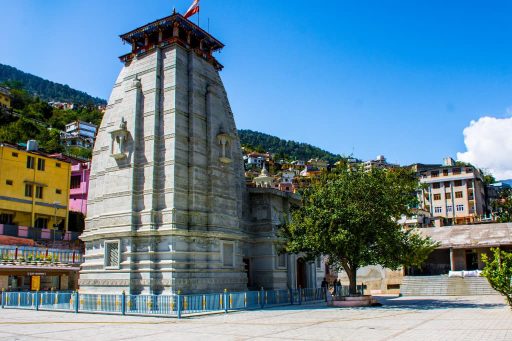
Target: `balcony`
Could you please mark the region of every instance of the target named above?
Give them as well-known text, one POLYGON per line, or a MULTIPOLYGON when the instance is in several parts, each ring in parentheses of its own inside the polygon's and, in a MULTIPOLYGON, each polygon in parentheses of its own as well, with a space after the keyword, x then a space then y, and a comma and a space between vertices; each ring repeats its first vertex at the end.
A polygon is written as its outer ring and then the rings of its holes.
POLYGON ((66 241, 70 242, 78 240, 80 233, 71 231, 63 231, 51 229, 42 229, 30 227, 16 225, 0 224, 0 235, 31 239, 37 241, 66 241))
POLYGON ((46 248, 21 246, 10 246, 0 245, 0 266, 13 266, 13 267, 21 265, 28 266, 59 267, 79 266, 83 261, 83 253, 79 250, 66 250, 46 248))

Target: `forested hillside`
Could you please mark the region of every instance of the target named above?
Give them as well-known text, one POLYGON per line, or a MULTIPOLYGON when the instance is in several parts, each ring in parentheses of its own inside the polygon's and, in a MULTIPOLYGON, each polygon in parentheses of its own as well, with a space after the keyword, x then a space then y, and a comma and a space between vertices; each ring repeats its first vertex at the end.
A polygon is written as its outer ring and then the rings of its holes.
POLYGON ((65 102, 83 105, 93 104, 96 105, 105 105, 106 101, 97 97, 93 97, 84 92, 73 89, 66 85, 59 84, 19 70, 11 66, 0 64, 0 83, 5 83, 11 87, 21 87, 31 94, 40 98, 46 101, 52 101, 65 102))
POLYGON ((74 110, 66 110, 52 107, 45 101, 35 96, 20 88, 10 88, 12 99, 12 110, 0 109, 0 142, 6 142, 14 144, 25 143, 30 139, 34 139, 38 141, 41 148, 47 152, 65 152, 69 154, 86 158, 90 157, 91 151, 89 150, 71 147, 65 147, 60 144, 60 131, 64 130, 66 124, 76 120, 86 121, 99 125, 104 114, 93 105, 79 107, 74 110))
POLYGON ((263 152, 267 151, 271 153, 277 154, 276 158, 278 159, 282 158, 291 160, 295 159, 304 160, 306 161, 312 158, 317 158, 325 160, 332 164, 343 158, 341 155, 334 154, 306 143, 284 140, 274 136, 250 130, 239 130, 238 132, 242 145, 253 150, 263 152))

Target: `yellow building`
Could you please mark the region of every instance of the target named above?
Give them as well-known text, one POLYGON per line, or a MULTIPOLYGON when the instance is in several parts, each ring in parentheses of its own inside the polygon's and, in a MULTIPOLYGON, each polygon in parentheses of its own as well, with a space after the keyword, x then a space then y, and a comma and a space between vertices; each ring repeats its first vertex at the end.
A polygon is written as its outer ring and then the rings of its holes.
POLYGON ((11 100, 10 93, 6 88, 0 87, 0 106, 11 108, 11 100))
MULTIPOLYGON (((0 144, 0 223, 40 228, 68 230, 68 219, 71 164, 55 158, 51 158, 46 154, 35 150, 27 151, 16 146, 5 144, 0 144)), ((34 149, 33 141, 29 141, 29 146, 34 149)))

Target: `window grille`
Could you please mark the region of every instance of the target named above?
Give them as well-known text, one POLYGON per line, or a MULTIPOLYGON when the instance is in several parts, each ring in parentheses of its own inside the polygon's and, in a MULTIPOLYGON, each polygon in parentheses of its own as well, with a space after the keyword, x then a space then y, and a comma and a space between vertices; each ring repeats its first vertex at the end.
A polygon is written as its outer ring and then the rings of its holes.
POLYGON ((105 268, 119 268, 120 262, 120 248, 119 241, 106 241, 105 244, 105 262, 104 264, 105 268))

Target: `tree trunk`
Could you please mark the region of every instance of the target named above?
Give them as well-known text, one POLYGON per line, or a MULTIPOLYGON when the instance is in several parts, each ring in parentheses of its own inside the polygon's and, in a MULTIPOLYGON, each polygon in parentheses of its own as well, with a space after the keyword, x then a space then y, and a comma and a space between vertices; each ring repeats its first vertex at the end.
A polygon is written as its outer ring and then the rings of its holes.
POLYGON ((349 292, 350 296, 354 296, 357 295, 357 283, 356 279, 357 275, 357 269, 354 269, 352 268, 350 273, 348 273, 349 279, 349 292))
POLYGON ((357 276, 357 267, 350 264, 346 261, 342 261, 342 266, 345 271, 346 272, 349 279, 349 295, 354 297, 357 293, 357 284, 356 280, 357 276))

